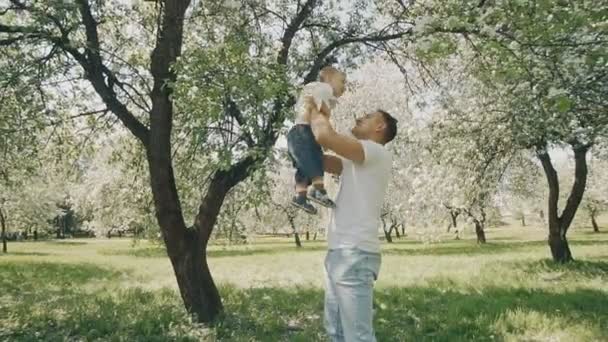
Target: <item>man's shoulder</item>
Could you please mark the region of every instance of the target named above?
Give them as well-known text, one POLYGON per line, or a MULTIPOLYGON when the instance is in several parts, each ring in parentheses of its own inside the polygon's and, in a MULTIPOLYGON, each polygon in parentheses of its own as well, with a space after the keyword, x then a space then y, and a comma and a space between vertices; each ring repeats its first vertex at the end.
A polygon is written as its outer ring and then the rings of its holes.
POLYGON ((392 154, 386 146, 371 140, 358 140, 362 144, 365 155, 365 165, 369 162, 373 162, 375 163, 385 161, 392 161, 392 154))

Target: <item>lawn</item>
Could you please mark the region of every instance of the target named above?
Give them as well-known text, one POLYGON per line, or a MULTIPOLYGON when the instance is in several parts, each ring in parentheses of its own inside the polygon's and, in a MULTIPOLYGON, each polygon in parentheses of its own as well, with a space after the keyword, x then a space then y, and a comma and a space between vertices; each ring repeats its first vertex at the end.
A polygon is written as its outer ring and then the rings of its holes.
MULTIPOLYGON (((90 239, 59 241, 9 243, 9 254, 0 256, 0 341, 321 341, 325 340, 322 319, 322 266, 325 245, 323 241, 303 241, 304 247, 297 249, 291 240, 280 238, 257 238, 251 245, 230 247, 212 246, 210 253, 210 266, 223 296, 226 311, 213 327, 205 327, 192 323, 184 312, 169 262, 162 248, 150 242, 121 239, 90 239)), ((549 251, 544 240, 546 230, 529 227, 504 227, 488 230, 488 245, 478 246, 468 234, 459 242, 447 237, 440 243, 424 244, 405 237, 383 245, 383 263, 375 294, 375 323, 378 341, 608 341, 608 234, 592 234, 588 228, 574 230, 569 234, 576 263, 559 267, 548 261, 549 251)))

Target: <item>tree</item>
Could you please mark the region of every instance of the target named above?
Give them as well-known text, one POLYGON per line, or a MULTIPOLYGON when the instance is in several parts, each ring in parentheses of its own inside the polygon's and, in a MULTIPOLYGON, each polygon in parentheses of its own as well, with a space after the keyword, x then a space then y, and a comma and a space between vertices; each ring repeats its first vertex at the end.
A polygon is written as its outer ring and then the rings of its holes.
POLYGON ((226 196, 238 184, 247 178, 267 160, 294 100, 286 89, 287 79, 308 82, 314 80, 327 57, 348 46, 378 45, 406 34, 397 21, 378 29, 368 24, 374 18, 372 8, 366 1, 359 1, 343 13, 337 13, 332 4, 313 0, 298 3, 279 1, 270 3, 246 2, 215 3, 199 2, 191 6, 190 0, 160 1, 155 4, 126 5, 118 2, 79 0, 72 2, 11 0, 10 4, 0 7, 0 46, 14 46, 30 55, 20 63, 30 63, 41 58, 61 67, 61 75, 72 75, 78 80, 67 84, 86 92, 93 90, 99 101, 137 139, 146 157, 155 212, 185 307, 198 321, 209 322, 222 310, 221 300, 207 264, 206 248, 226 196), (196 154, 205 153, 208 160, 205 187, 192 225, 186 225, 172 155, 187 136, 191 139, 191 151, 204 145, 196 154), (189 100, 200 98, 202 107, 189 100), (283 29, 280 35, 275 34, 277 26, 283 29))
POLYGON ((594 153, 591 156, 589 163, 590 164, 588 188, 583 199, 583 207, 587 210, 594 232, 601 232, 596 218, 604 211, 608 210, 608 160, 601 158, 594 153))
MULTIPOLYGON (((542 201, 547 195, 546 187, 543 182, 544 181, 541 167, 534 159, 534 155, 528 154, 524 154, 516 163, 512 163, 507 170, 500 189, 500 194, 502 202, 506 208, 510 211, 514 218, 521 221, 522 226, 526 226, 526 223, 531 223, 529 218, 526 222, 526 218, 540 217, 536 215, 542 215, 542 201)), ((541 223, 544 224, 543 217, 541 216, 541 223)))
POLYGON ((70 188, 70 195, 73 199, 75 210, 87 217, 85 224, 89 230, 96 232, 98 236, 111 236, 113 231, 124 232, 131 231, 135 233, 146 231, 150 237, 158 231, 147 228, 154 225, 152 202, 152 196, 148 187, 149 179, 142 171, 143 158, 131 151, 132 143, 124 135, 116 134, 108 137, 105 141, 97 142, 94 154, 81 161, 83 170, 78 183, 70 188))
POLYGON ((4 199, 2 199, 2 206, 0 206, 0 221, 2 241, 2 247, 3 253, 7 253, 7 235, 6 237, 7 232, 6 221, 4 211, 2 207, 3 207, 4 203, 4 199))
POLYGON ((266 227, 270 226, 277 230, 282 230, 287 226, 289 232, 293 234, 296 247, 302 247, 301 238, 300 233, 304 231, 308 234, 310 227, 319 226, 323 220, 320 218, 325 210, 319 206, 317 215, 311 215, 295 207, 291 203, 292 197, 295 195, 294 190, 295 183, 294 176, 294 170, 287 158, 283 158, 277 166, 277 170, 270 175, 266 189, 266 205, 261 205, 262 215, 267 217, 265 217, 262 224, 266 227))
POLYGON ((33 176, 40 171, 40 165, 36 160, 45 139, 44 123, 37 114, 43 110, 41 98, 37 95, 35 87, 28 83, 26 78, 16 75, 10 78, 11 72, 15 67, 7 57, 13 57, 13 51, 0 50, 0 68, 4 71, 0 75, 0 215, 0 222, 2 233, 3 252, 7 253, 7 235, 11 226, 15 227, 20 224, 20 218, 31 218, 36 217, 25 214, 28 209, 38 208, 45 204, 45 197, 41 196, 35 206, 30 208, 23 204, 33 197, 27 190, 43 191, 31 187, 33 176))
POLYGON ((427 67, 426 72, 433 75, 433 83, 426 86, 427 101, 433 101, 437 104, 430 108, 427 133, 420 138, 425 155, 420 162, 420 170, 417 174, 422 201, 439 217, 445 217, 445 208, 450 216, 451 224, 455 226, 456 218, 462 214, 474 226, 478 243, 486 243, 485 228, 488 223, 488 211, 494 207, 500 184, 508 167, 519 156, 512 143, 500 135, 504 129, 496 125, 492 114, 493 106, 483 105, 483 99, 494 94, 481 93, 478 81, 468 75, 467 68, 458 61, 447 61, 443 63, 427 67), (489 131, 494 134, 481 134, 489 131))
POLYGON ((534 151, 544 170, 549 191, 548 199, 549 244, 554 261, 562 263, 573 260, 566 235, 583 197, 587 180, 588 169, 586 159, 589 150, 598 140, 606 136, 608 124, 605 95, 608 85, 604 57, 608 51, 608 30, 602 23, 605 13, 604 7, 570 2, 543 1, 499 2, 479 1, 426 3, 415 10, 419 15, 414 30, 420 37, 417 53, 422 59, 431 60, 458 54, 475 67, 473 73, 483 86, 495 90, 496 97, 487 98, 488 105, 493 104, 496 124, 507 128, 502 131, 517 148, 534 151), (575 179, 565 206, 560 214, 559 205, 560 191, 558 174, 549 153, 552 146, 568 146, 574 152, 575 168, 575 179))

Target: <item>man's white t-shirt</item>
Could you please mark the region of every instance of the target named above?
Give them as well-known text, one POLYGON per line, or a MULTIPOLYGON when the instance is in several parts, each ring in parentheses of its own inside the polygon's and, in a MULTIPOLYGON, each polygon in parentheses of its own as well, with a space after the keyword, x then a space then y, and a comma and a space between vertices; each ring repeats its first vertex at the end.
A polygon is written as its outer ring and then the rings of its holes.
POLYGON ((320 82, 312 82, 305 85, 301 92, 296 105, 296 117, 295 124, 309 124, 309 113, 306 108, 305 98, 309 96, 312 97, 317 107, 317 110, 320 111, 324 102, 330 110, 335 107, 337 100, 333 93, 333 88, 328 83, 320 82))
POLYGON ((359 164, 346 159, 342 159, 343 168, 340 181, 340 187, 335 201, 336 207, 331 214, 328 231, 328 241, 329 249, 350 248, 358 248, 362 250, 375 253, 380 251, 380 245, 378 237, 378 231, 380 224, 381 210, 387 190, 390 178, 392 165, 392 155, 384 146, 369 140, 361 140, 365 156, 364 162, 359 164))

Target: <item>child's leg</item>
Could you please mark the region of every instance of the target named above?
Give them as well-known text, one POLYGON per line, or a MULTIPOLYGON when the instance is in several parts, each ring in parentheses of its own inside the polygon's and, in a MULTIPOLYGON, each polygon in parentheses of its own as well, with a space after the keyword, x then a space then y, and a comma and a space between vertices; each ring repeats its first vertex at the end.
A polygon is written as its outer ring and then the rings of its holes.
POLYGON ((304 195, 305 195, 311 183, 310 179, 306 177, 299 167, 296 171, 295 176, 295 186, 296 194, 301 194, 303 191, 304 195))
POLYGON ((323 177, 314 177, 312 180, 313 187, 311 189, 309 193, 309 199, 323 206, 330 208, 334 208, 335 204, 329 197, 326 190, 325 191, 323 177))
POLYGON ((297 207, 305 211, 310 214, 316 214, 317 212, 316 208, 309 203, 307 196, 307 190, 310 183, 309 179, 303 176, 302 172, 298 169, 295 176, 295 184, 296 195, 292 200, 292 204, 297 207))
POLYGON ((312 179, 312 185, 317 189, 323 190, 324 188, 324 180, 322 176, 317 176, 312 179))

